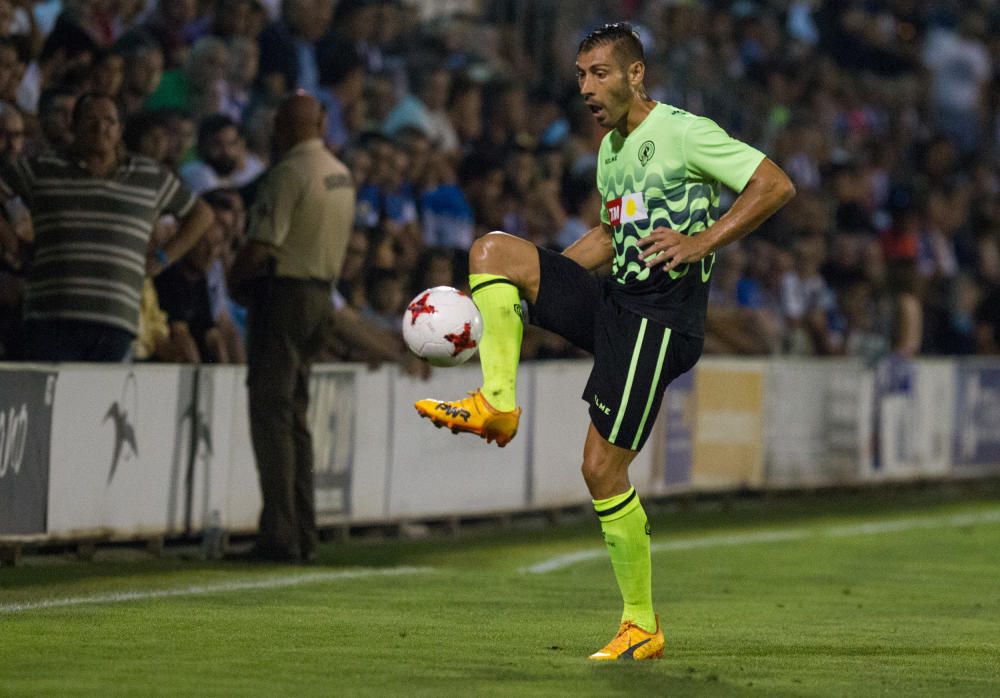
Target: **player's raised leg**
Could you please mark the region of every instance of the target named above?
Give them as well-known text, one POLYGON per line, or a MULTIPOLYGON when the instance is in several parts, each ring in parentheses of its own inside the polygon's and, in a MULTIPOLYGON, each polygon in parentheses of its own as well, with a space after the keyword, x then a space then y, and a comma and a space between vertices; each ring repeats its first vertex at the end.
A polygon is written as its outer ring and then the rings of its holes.
POLYGON ((582 471, 593 501, 623 601, 623 611, 619 630, 610 643, 589 657, 594 660, 639 659, 660 658, 663 652, 664 637, 652 604, 649 527, 646 515, 635 490, 628 481, 628 467, 638 452, 610 444, 591 423, 586 440, 582 471))
POLYGON ((470 250, 470 286, 473 298, 483 318, 483 335, 480 341, 479 353, 483 377, 482 387, 463 399, 447 401, 434 399, 420 400, 414 405, 420 415, 432 420, 436 426, 449 428, 454 432, 472 433, 504 447, 516 434, 521 411, 516 402, 516 380, 523 330, 521 297, 533 302, 537 297, 540 274, 537 250, 532 243, 502 232, 492 232, 475 241, 470 250))

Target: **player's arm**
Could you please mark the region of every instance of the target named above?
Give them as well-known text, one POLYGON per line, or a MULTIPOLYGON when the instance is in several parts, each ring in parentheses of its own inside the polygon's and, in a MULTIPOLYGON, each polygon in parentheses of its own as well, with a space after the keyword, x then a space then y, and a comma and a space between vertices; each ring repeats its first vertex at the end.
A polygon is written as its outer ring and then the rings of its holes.
POLYGON ((796 194, 794 185, 785 173, 772 161, 766 158, 759 164, 748 182, 727 213, 714 224, 697 235, 689 236, 667 228, 657 228, 648 236, 639 240, 638 244, 643 250, 639 257, 647 261, 647 266, 653 266, 658 255, 662 254, 665 260, 664 271, 669 271, 682 264, 696 262, 719 249, 749 234, 788 202, 796 194))
POLYGON ((612 234, 608 224, 602 223, 591 229, 565 250, 563 254, 590 271, 596 270, 611 262, 613 255, 612 234))

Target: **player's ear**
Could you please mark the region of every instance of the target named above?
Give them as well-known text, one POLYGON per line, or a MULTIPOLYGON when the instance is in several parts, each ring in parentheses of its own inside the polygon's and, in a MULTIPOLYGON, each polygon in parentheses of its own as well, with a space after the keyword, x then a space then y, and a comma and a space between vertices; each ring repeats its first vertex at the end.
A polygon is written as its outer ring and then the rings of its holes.
POLYGON ((629 66, 627 70, 627 75, 629 83, 633 88, 637 88, 642 85, 644 78, 644 74, 645 66, 643 61, 634 61, 629 66))

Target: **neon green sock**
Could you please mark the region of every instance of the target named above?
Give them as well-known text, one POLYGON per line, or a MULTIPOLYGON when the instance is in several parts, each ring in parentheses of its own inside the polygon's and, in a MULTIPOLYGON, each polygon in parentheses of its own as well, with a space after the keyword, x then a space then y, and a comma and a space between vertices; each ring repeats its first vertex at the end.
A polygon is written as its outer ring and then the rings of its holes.
POLYGON ((516 382, 523 330, 519 290, 507 277, 490 274, 470 274, 470 284, 473 299, 479 309, 483 319, 483 334, 480 341, 479 352, 483 378, 482 394, 493 407, 501 411, 511 411, 516 409, 516 382))
POLYGON ((656 621, 652 603, 651 585, 650 540, 647 517, 633 486, 627 492, 605 499, 592 501, 599 517, 605 542, 608 549, 616 578, 624 603, 622 621, 630 620, 649 632, 656 632, 656 621))

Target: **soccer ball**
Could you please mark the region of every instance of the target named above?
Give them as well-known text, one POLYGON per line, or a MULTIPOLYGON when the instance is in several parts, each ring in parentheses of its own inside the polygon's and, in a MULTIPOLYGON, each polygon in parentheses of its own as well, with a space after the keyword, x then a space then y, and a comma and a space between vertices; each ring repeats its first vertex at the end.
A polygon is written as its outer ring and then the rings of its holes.
POLYGON ((410 350, 433 366, 448 367, 464 363, 476 353, 482 334, 482 318, 477 308, 469 296, 454 288, 447 286, 438 286, 419 293, 408 305, 402 320, 402 332, 405 341, 410 350))

